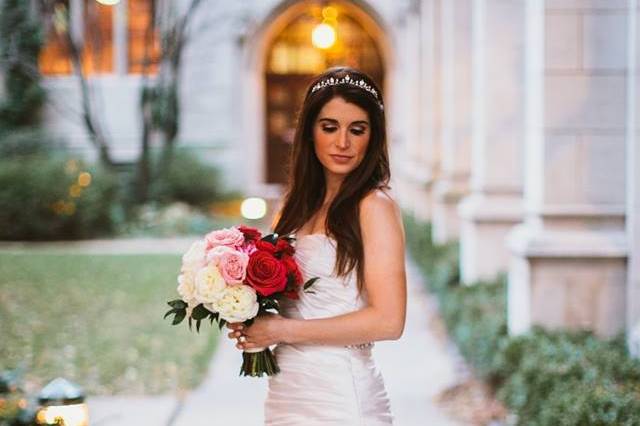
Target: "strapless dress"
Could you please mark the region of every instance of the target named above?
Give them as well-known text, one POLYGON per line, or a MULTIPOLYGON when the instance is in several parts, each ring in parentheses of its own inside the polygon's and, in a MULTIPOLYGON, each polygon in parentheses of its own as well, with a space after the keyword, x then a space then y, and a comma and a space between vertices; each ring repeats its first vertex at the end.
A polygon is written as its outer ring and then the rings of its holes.
MULTIPOLYGON (((268 378, 268 390, 264 405, 265 426, 318 426, 322 425, 361 426, 393 425, 393 417, 388 396, 382 375, 372 356, 373 342, 358 345, 340 346, 301 344, 278 344, 274 351, 281 372, 268 378)), ((311 288, 314 293, 300 292, 300 300, 282 299, 280 315, 291 318, 313 319, 337 316, 360 309, 366 305, 366 295, 359 297, 355 271, 344 277, 336 277, 333 273, 336 255, 335 241, 323 234, 311 234, 300 237, 294 244, 296 249, 295 256, 305 282, 312 277, 320 277, 311 288)))

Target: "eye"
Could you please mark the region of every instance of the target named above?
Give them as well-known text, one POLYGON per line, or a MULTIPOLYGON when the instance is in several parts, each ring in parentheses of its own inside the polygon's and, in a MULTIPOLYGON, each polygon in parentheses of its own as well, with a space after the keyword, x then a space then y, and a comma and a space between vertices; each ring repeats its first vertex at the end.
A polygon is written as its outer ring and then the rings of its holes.
POLYGON ((365 129, 363 128, 352 128, 351 131, 352 134, 357 135, 361 135, 365 133, 365 129))
POLYGON ((322 126, 322 128, 323 132, 328 133, 332 133, 337 130, 337 127, 333 126, 322 126))

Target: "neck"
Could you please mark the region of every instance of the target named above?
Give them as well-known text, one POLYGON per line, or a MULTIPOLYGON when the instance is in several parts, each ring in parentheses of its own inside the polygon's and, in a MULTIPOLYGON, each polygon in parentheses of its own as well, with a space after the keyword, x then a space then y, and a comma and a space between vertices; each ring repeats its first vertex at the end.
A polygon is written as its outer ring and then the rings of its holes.
POLYGON ((326 191, 325 198, 323 204, 330 204, 338 192, 342 183, 343 179, 342 177, 338 177, 327 173, 325 175, 326 187, 326 191))

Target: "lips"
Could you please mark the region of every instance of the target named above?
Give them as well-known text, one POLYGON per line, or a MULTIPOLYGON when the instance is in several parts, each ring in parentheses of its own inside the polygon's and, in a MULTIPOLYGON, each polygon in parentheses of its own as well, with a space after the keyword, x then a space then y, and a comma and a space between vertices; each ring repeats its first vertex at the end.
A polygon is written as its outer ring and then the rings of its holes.
POLYGON ((345 163, 351 160, 352 156, 336 155, 330 155, 336 162, 341 163, 345 163))

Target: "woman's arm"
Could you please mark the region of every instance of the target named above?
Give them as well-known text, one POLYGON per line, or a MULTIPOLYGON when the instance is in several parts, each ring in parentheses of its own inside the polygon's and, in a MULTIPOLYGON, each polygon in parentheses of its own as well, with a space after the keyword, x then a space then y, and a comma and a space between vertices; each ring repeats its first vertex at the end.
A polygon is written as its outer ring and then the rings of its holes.
MULTIPOLYGON (((374 191, 362 200, 360 212, 360 220, 364 251, 364 283, 368 296, 368 306, 357 311, 329 318, 302 320, 285 318, 278 315, 270 315, 258 317, 251 326, 244 330, 247 342, 238 344, 238 348, 262 347, 281 342, 335 345, 348 345, 373 341, 398 339, 403 334, 406 312, 406 278, 404 252, 405 240, 401 214, 397 204, 383 191, 374 191)), ((235 331, 242 326, 238 323, 227 325, 235 331)), ((228 336, 233 338, 239 335, 232 331, 228 336)))

